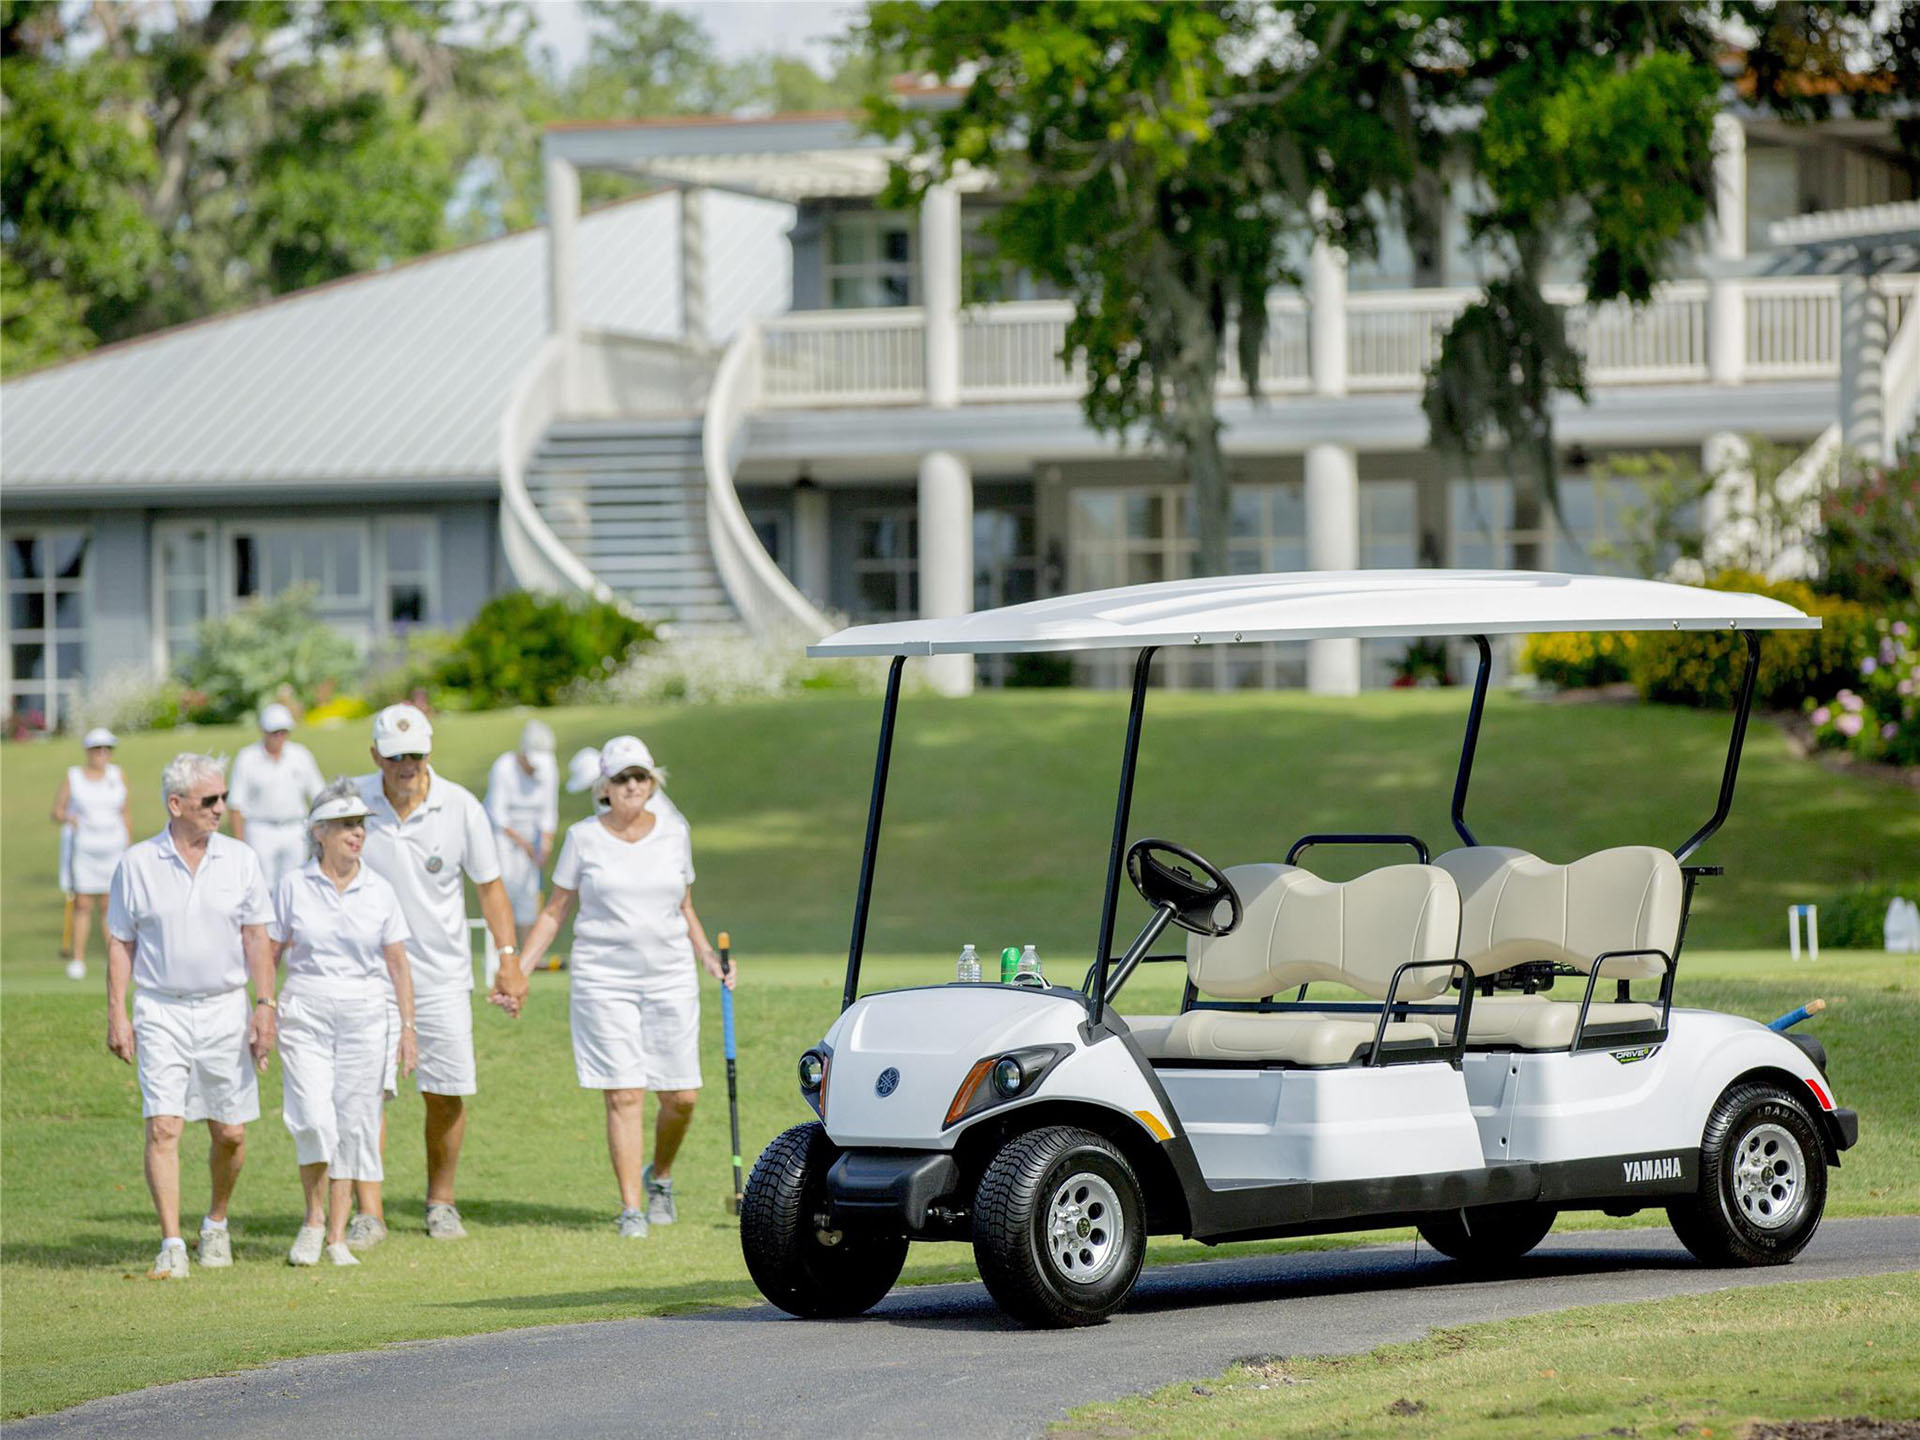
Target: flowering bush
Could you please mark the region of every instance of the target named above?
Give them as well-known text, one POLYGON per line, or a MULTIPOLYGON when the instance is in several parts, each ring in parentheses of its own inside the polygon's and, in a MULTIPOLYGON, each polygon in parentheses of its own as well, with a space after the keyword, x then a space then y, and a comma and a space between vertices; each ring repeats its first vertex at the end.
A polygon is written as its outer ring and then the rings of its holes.
POLYGON ((609 677, 581 682, 569 694, 570 701, 635 704, 675 702, 720 704, 787 695, 810 690, 845 690, 875 694, 885 687, 886 659, 812 661, 804 655, 805 636, 717 636, 668 640, 638 655, 609 677))
POLYGON ((1603 633, 1569 632, 1532 635, 1527 640, 1521 662, 1522 668, 1539 678, 1542 682, 1563 689, 1583 689, 1621 682, 1629 679, 1629 663, 1638 639, 1634 633, 1603 633))
POLYGON ((1920 600, 1920 454, 1913 454, 1891 468, 1869 470, 1855 482, 1836 487, 1821 497, 1819 547, 1823 571, 1822 588, 1833 594, 1874 606, 1904 608, 1920 600))
POLYGON ((1857 657, 1856 678, 1825 703, 1805 703, 1820 748, 1846 749, 1864 759, 1907 765, 1920 764, 1920 632, 1920 620, 1882 618, 1876 622, 1870 649, 1857 657))

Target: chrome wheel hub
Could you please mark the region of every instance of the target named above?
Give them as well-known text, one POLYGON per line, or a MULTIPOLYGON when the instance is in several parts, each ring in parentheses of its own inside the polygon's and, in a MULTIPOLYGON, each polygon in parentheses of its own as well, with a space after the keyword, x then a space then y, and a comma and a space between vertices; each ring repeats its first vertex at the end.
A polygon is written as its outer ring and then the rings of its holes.
POLYGON ((1118 1264, 1125 1238, 1123 1210, 1116 1192, 1106 1180, 1089 1172, 1076 1173, 1054 1186, 1046 1217, 1046 1244, 1054 1269, 1062 1277, 1083 1284, 1098 1282, 1118 1264))
POLYGON ((1777 1230, 1789 1224, 1798 1216, 1805 1203, 1806 1160, 1798 1142, 1785 1128, 1771 1122, 1754 1127, 1742 1138, 1737 1149, 1732 1180, 1733 1198, 1746 1218, 1760 1230, 1777 1230))

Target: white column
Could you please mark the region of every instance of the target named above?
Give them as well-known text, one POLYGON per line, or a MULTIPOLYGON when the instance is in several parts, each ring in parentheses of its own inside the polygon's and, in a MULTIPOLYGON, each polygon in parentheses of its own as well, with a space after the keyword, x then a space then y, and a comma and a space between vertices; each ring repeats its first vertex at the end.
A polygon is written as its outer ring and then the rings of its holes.
POLYGON ((957 408, 960 398, 961 213, 959 193, 949 184, 931 186, 923 198, 921 212, 921 294, 924 317, 926 400, 934 408, 957 408))
POLYGON ((1846 449, 1877 463, 1884 458, 1886 424, 1883 376, 1888 337, 1887 301, 1869 274, 1848 274, 1841 281, 1840 389, 1839 394, 1843 443, 1846 449))
MULTIPOLYGON (((1746 142, 1743 125, 1735 116, 1722 112, 1714 120, 1712 177, 1714 199, 1710 255, 1717 268, 1728 267, 1746 258, 1747 194, 1746 142)), ((1715 273, 1709 283, 1708 318, 1708 368, 1711 383, 1733 385, 1741 383, 1745 356, 1744 286, 1728 274, 1715 273)))
POLYGON ((682 297, 682 333, 686 344, 704 349, 709 343, 707 319, 707 271, 705 229, 706 191, 701 187, 683 186, 680 190, 680 258, 682 297))
POLYGON ((803 484, 795 489, 794 583, 806 597, 822 607, 829 603, 830 596, 830 543, 829 504, 826 492, 815 484, 803 484))
POLYGON ((1751 465, 1751 450, 1746 438, 1734 432, 1714 432, 1702 444, 1702 473, 1712 481, 1702 503, 1702 563, 1708 572, 1731 567, 1744 568, 1756 553, 1757 537, 1755 478, 1751 465))
MULTIPOLYGON (((973 496, 971 472, 965 460, 949 451, 934 451, 921 458, 918 479, 918 551, 920 615, 924 618, 952 618, 970 614, 973 589, 973 496)), ((970 655, 937 656, 925 662, 934 688, 949 696, 967 695, 973 690, 974 662, 970 655)))
MULTIPOLYGON (((1315 570, 1350 570, 1359 568, 1359 524, 1357 455, 1351 447, 1329 443, 1312 444, 1305 453, 1305 499, 1308 568, 1315 570)), ((1360 686, 1359 642, 1351 638, 1309 641, 1307 674, 1310 693, 1346 695, 1358 693, 1360 686)))
POLYGON ((579 173, 570 162, 549 156, 545 163, 548 234, 549 333, 562 342, 566 351, 562 366, 560 409, 564 413, 572 409, 579 388, 575 370, 579 336, 577 303, 578 227, 581 214, 579 173))
MULTIPOLYGON (((1338 397, 1347 393, 1348 354, 1347 297, 1347 257, 1344 250, 1318 237, 1311 251, 1308 288, 1309 364, 1314 394, 1338 397)), ((1325 214, 1325 201, 1316 191, 1310 209, 1317 221, 1325 214)))

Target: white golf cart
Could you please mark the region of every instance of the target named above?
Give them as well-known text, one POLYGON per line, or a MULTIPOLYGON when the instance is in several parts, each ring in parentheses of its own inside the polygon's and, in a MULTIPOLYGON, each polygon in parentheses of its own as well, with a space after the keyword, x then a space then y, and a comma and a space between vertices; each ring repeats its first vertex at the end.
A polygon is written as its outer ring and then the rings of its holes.
POLYGON ((1468 1265, 1500 1266, 1534 1248, 1562 1209, 1597 1209, 1616 1216, 1662 1206, 1686 1247, 1709 1265, 1786 1263, 1809 1241, 1823 1213, 1827 1170, 1858 1137, 1855 1113, 1836 1107, 1818 1042, 1718 1012, 1672 1008, 1673 982, 1695 881, 1719 870, 1684 863, 1722 825, 1731 805, 1763 630, 1817 628, 1818 621, 1772 599, 1632 580, 1555 574, 1418 570, 1284 574, 1175 582, 1061 597, 970 616, 849 628, 811 647, 815 656, 892 655, 840 1019, 800 1061, 800 1091, 821 1120, 786 1131, 758 1158, 741 1204, 743 1254, 770 1301, 806 1318, 859 1314, 890 1290, 912 1239, 971 1239, 988 1290, 1008 1314, 1035 1327, 1097 1323, 1122 1303, 1136 1280, 1149 1233, 1217 1242, 1413 1224, 1433 1247, 1468 1265), (957 983, 861 995, 858 986, 902 668, 909 655, 1137 650, 1099 935, 1081 987, 957 983), (1451 804, 1461 846, 1435 858, 1413 835, 1305 835, 1285 852, 1232 855, 1227 869, 1165 840, 1128 838, 1135 769, 1153 654, 1163 647, 1377 636, 1471 638, 1480 657, 1451 804), (1675 849, 1628 845, 1557 863, 1476 837, 1464 814, 1496 634, 1715 629, 1743 635, 1747 659, 1715 814, 1675 849), (1333 884, 1296 864, 1309 846, 1402 844, 1416 859, 1333 884), (1179 1014, 1121 1017, 1114 1006, 1139 965, 1158 960, 1187 967, 1179 1014), (1117 955, 1112 936, 1123 872, 1153 909, 1149 924, 1117 955), (1150 954, 1169 924, 1187 931, 1185 954, 1150 954))

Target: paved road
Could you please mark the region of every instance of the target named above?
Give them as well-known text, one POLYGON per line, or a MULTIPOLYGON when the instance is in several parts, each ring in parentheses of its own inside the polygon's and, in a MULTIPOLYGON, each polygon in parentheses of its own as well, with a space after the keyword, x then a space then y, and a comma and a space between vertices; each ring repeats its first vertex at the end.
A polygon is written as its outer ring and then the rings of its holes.
POLYGON ((1242 1355, 1351 1353, 1418 1337, 1430 1329, 1572 1307, 1920 1268, 1920 1217, 1828 1222, 1793 1266, 1723 1272, 1699 1267, 1664 1229, 1553 1235, 1513 1279, 1478 1282, 1428 1249, 1402 1246, 1224 1260, 1148 1269, 1125 1310, 1105 1327, 1073 1332, 1023 1332, 1008 1325, 977 1283, 900 1290, 865 1318, 839 1322, 797 1322, 767 1307, 528 1330, 290 1361, 229 1378, 184 1382, 7 1425, 7 1440, 46 1436, 312 1440, 403 1435, 412 1440, 470 1440, 477 1434, 524 1437, 820 1435, 835 1436, 1029 1436, 1079 1405, 1217 1373, 1242 1355))

